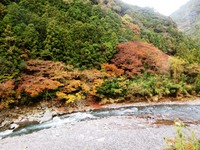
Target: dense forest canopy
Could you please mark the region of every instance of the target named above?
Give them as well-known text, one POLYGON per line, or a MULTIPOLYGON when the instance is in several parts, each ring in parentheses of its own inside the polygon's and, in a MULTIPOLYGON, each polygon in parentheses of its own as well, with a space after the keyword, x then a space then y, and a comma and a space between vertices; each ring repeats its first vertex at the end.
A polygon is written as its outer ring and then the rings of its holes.
POLYGON ((200 88, 199 70, 200 58, 200 48, 189 38, 179 31, 176 25, 171 18, 162 15, 149 8, 142 8, 126 4, 118 0, 56 0, 4 0, 0 2, 0 84, 2 89, 11 89, 11 93, 5 91, 0 93, 1 101, 5 101, 6 97, 10 96, 12 99, 30 96, 41 96, 41 92, 52 91, 58 90, 62 91, 57 96, 65 99, 69 99, 65 93, 71 93, 59 88, 71 83, 77 86, 76 91, 70 90, 73 94, 80 90, 86 88, 85 84, 92 81, 91 85, 98 89, 89 89, 91 93, 99 98, 106 97, 105 95, 110 95, 114 97, 125 95, 137 88, 141 90, 140 93, 132 93, 131 95, 149 96, 158 95, 168 95, 182 92, 186 94, 192 91, 198 92, 200 88), (84 71, 71 72, 70 76, 65 74, 68 71, 73 71, 75 67, 84 71), (95 71, 87 70, 87 76, 84 69, 98 69, 95 71), (58 71, 59 75, 52 71, 52 68, 58 71), (123 76, 127 81, 117 79, 123 76), (79 83, 70 80, 75 80, 82 79, 79 83), (156 89, 165 84, 167 86, 160 89, 156 89), (95 76, 92 80, 88 75, 95 76), (138 85, 138 81, 145 84, 138 85), (44 83, 40 86, 36 83, 44 83), (154 76, 161 76, 159 79, 154 76), (188 71, 192 68, 193 72, 188 71), (104 70, 107 74, 102 73, 104 70), (124 87, 124 90, 119 89, 124 87), (126 83, 130 80, 129 84, 126 83))

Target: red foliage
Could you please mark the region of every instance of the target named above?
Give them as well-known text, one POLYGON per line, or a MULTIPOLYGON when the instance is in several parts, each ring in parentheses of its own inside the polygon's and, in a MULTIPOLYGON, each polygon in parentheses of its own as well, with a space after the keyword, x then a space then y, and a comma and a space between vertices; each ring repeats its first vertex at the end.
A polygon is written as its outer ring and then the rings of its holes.
POLYGON ((131 77, 137 74, 140 74, 145 71, 151 73, 166 73, 169 71, 170 65, 170 64, 168 60, 169 56, 158 49, 152 45, 148 43, 144 42, 125 42, 127 43, 122 43, 117 46, 118 50, 118 52, 112 60, 112 61, 117 67, 122 69, 126 71, 124 72, 130 76, 128 77, 131 77))

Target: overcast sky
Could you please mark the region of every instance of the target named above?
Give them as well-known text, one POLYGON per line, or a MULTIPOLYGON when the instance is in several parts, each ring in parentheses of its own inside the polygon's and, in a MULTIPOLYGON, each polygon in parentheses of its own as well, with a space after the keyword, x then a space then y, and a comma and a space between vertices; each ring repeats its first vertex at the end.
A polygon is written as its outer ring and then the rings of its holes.
POLYGON ((123 0, 123 1, 128 3, 130 4, 137 5, 143 7, 150 7, 154 8, 154 9, 162 14, 166 15, 167 16, 168 16, 179 8, 187 2, 190 0, 123 0))

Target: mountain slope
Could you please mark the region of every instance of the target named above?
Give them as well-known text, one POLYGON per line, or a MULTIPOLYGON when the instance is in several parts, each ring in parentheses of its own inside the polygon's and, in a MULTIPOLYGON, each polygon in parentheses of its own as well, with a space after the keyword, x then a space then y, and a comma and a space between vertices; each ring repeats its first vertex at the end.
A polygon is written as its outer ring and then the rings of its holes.
POLYGON ((171 15, 171 16, 173 19, 177 24, 179 29, 185 33, 198 43, 200 43, 200 9, 200 1, 198 0, 191 0, 183 6, 178 10, 171 15))
POLYGON ((56 0, 16 0, 4 0, 0 2, 0 109, 14 105, 31 104, 40 100, 51 100, 55 99, 69 106, 74 106, 83 103, 97 102, 106 103, 123 101, 129 99, 152 97, 156 96, 156 99, 168 96, 194 95, 200 91, 200 52, 199 47, 184 34, 180 32, 171 18, 162 15, 149 8, 142 8, 126 4, 118 0, 56 0))
POLYGON ((181 53, 182 58, 182 54, 186 54, 185 50, 193 49, 196 47, 182 33, 178 31, 174 22, 169 18, 155 12, 149 8, 142 8, 126 4, 118 0, 113 0, 109 1, 105 0, 90 0, 86 1, 80 0, 60 0, 55 2, 51 0, 33 0, 5 0, 0 3, 0 31, 1 35, 0 40, 0 65, 2 69, 0 71, 2 75, 6 74, 2 79, 12 74, 14 76, 24 69, 24 61, 37 58, 46 60, 61 61, 79 68, 90 68, 99 67, 101 63, 105 63, 110 61, 116 51, 116 45, 119 43, 132 40, 144 40, 155 45, 158 48, 167 53, 172 55, 181 53))

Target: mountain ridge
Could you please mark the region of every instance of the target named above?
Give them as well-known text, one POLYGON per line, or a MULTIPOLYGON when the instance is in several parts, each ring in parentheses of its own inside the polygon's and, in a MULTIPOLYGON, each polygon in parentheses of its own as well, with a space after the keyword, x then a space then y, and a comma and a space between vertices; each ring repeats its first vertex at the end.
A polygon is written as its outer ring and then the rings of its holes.
POLYGON ((200 34, 200 1, 196 0, 191 0, 184 5, 178 10, 170 15, 177 24, 179 29, 184 32, 184 33, 190 37, 199 44, 200 42, 199 36, 200 34))

